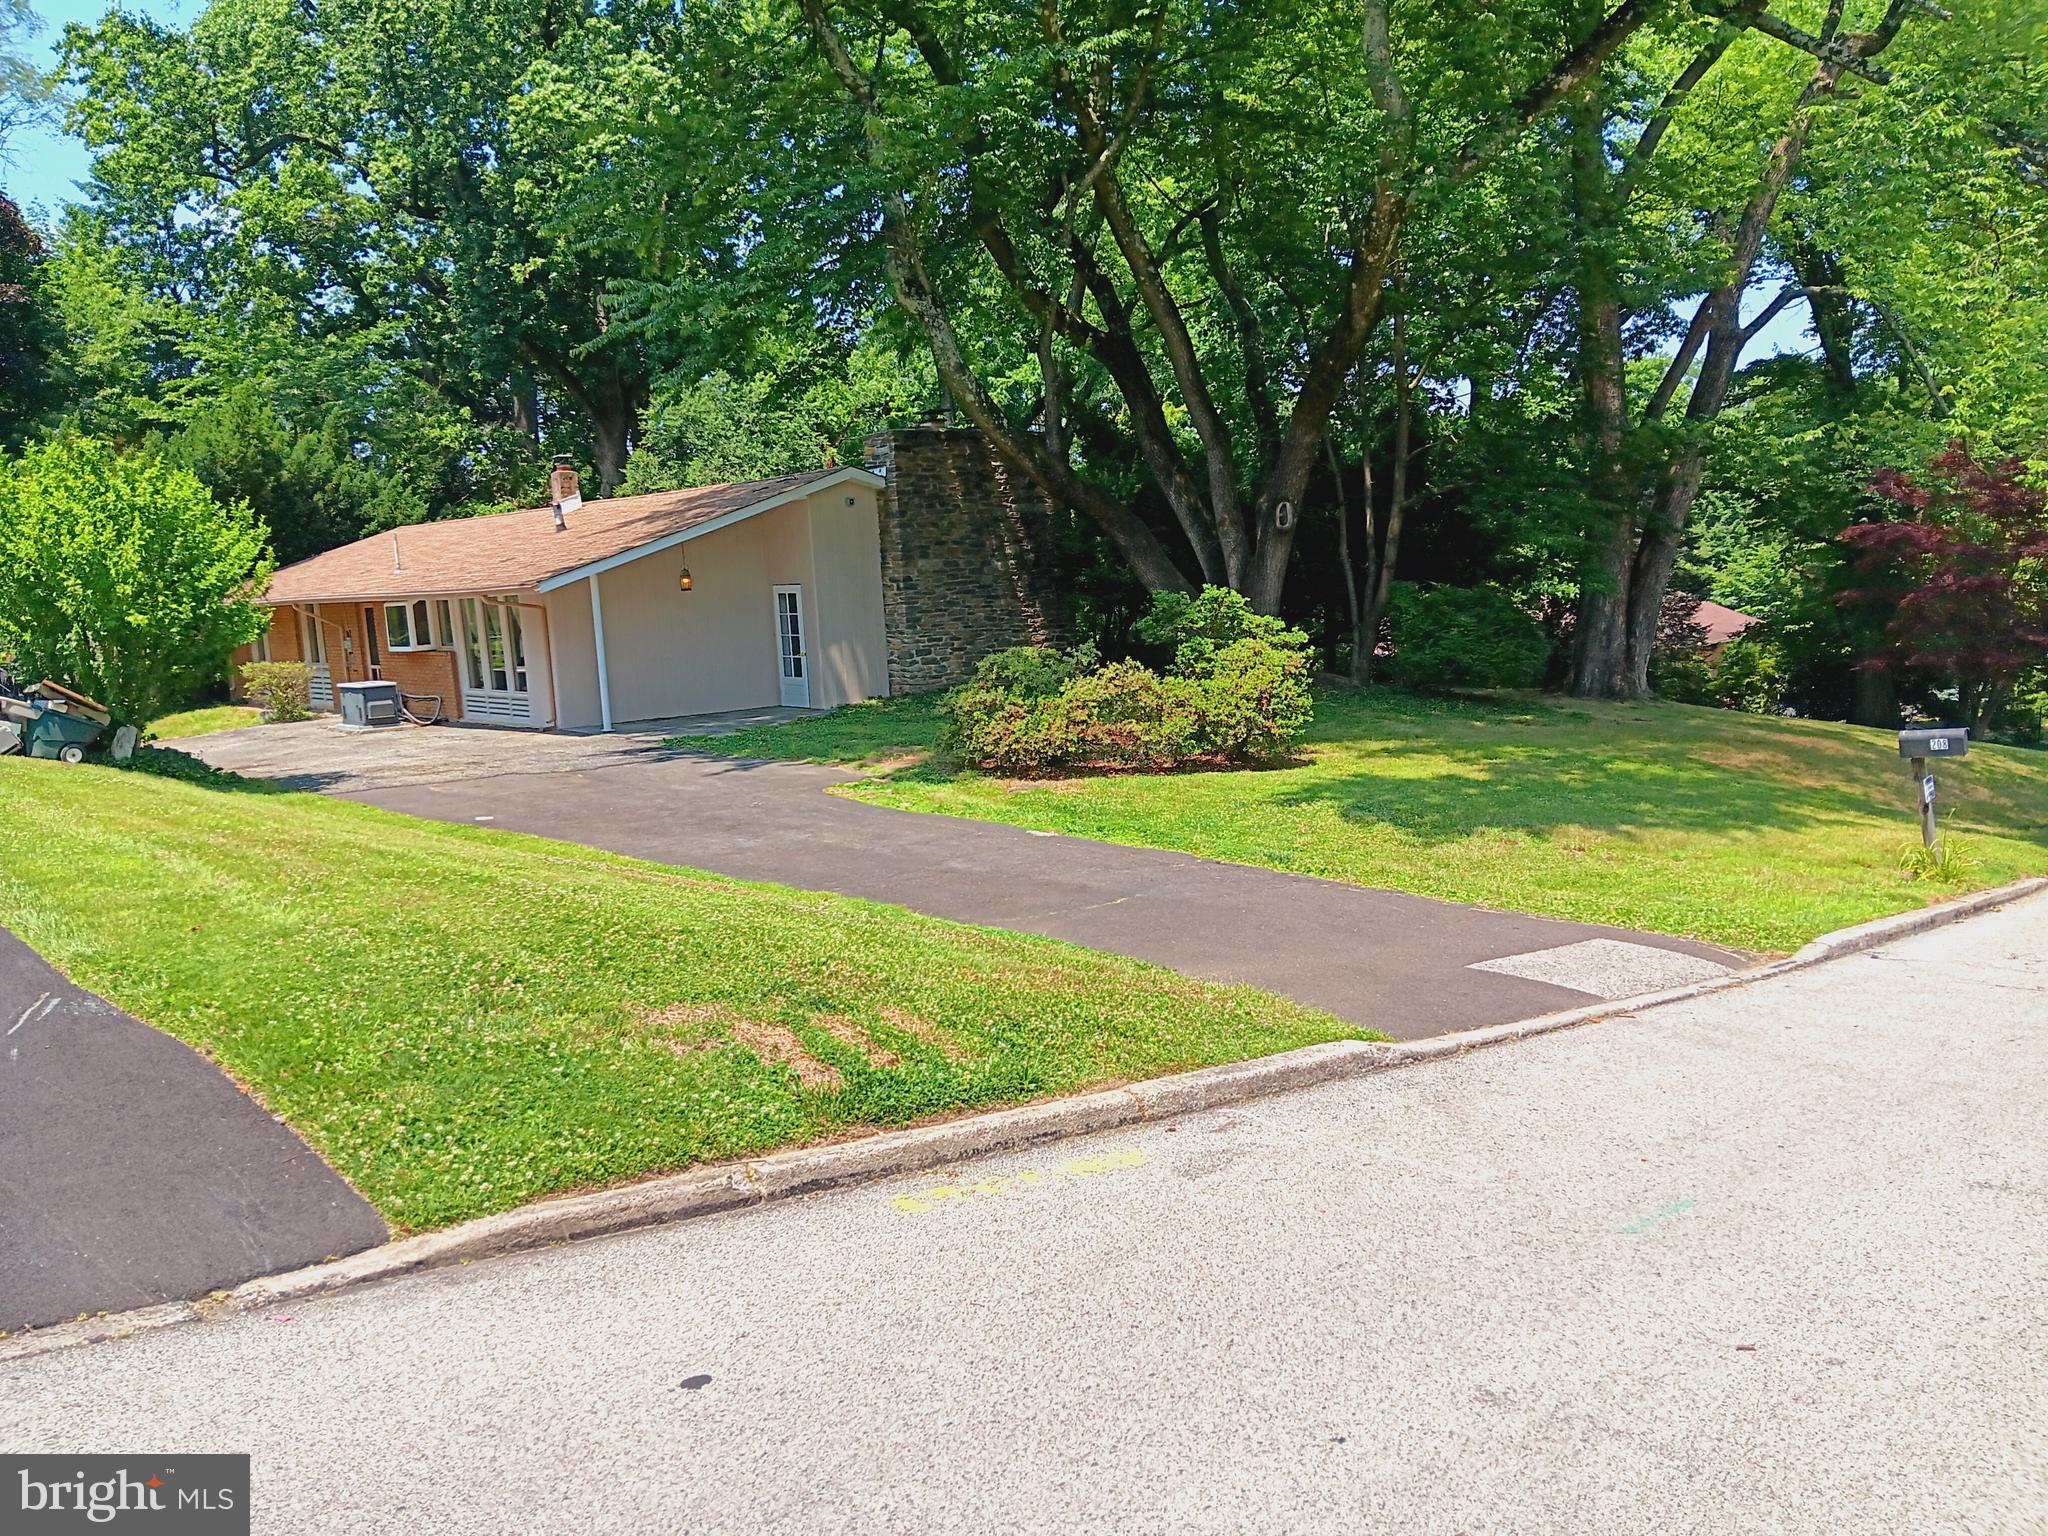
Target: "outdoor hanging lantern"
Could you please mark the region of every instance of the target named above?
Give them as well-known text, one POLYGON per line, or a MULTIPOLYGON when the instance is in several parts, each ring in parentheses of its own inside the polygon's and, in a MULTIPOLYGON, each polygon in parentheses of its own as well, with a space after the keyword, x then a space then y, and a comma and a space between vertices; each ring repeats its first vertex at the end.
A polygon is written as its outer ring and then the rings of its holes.
POLYGON ((694 583, 690 569, 686 566, 681 569, 678 579, 678 587, 680 592, 688 592, 692 590, 694 583))

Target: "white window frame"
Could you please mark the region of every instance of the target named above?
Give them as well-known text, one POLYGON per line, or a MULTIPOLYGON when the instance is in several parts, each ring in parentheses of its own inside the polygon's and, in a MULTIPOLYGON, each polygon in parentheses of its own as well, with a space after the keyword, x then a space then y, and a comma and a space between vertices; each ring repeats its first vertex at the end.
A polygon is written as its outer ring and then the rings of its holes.
POLYGON ((252 661, 259 663, 267 663, 271 660, 269 627, 265 628, 251 643, 251 651, 252 661))
POLYGON ((317 611, 306 609, 298 612, 302 658, 309 666, 324 667, 327 663, 327 652, 326 639, 317 611))
POLYGON ((382 603, 383 649, 387 653, 454 649, 454 643, 448 599, 421 599, 382 603), (394 611, 399 615, 406 639, 402 644, 395 639, 391 616, 394 611))

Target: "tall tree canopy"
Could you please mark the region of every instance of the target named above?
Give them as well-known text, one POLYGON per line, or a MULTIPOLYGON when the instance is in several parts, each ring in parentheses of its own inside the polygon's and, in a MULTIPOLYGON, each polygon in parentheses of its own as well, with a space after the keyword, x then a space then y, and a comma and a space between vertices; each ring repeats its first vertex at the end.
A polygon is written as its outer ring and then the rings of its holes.
POLYGON ((1501 586, 1551 621, 1560 681, 1593 696, 1644 692, 1669 584, 1757 593, 1811 651, 1794 669, 1815 698, 1843 696, 1868 623, 1831 602, 1849 578, 1837 534, 1868 508, 1872 470, 1919 465, 1949 437, 2048 466, 2048 21, 2035 1, 1729 0, 1515 0, 1474 10, 1407 0, 695 0, 214 0, 186 30, 116 14, 66 35, 79 127, 96 150, 91 196, 65 226, 53 272, 81 421, 133 440, 161 432, 220 492, 257 501, 282 544, 529 494, 548 452, 587 454, 607 490, 814 466, 877 426, 951 409, 1070 512, 1063 537, 1104 613, 1138 605, 1114 591, 1223 583, 1317 628, 1329 662, 1365 675, 1395 575, 1501 586), (404 489, 371 499, 350 467, 404 489))
POLYGON ((533 0, 432 0, 395 6, 379 0, 215 0, 185 32, 115 10, 96 26, 68 28, 64 48, 77 94, 73 120, 93 151, 92 227, 118 271, 144 293, 177 301, 184 365, 250 373, 266 361, 298 374, 324 356, 339 375, 324 382, 390 397, 427 392, 477 425, 538 437, 556 432, 589 454, 606 489, 621 477, 646 396, 648 366, 637 342, 612 324, 607 286, 630 275, 550 224, 566 168, 523 159, 506 130, 518 84, 592 9, 533 0))

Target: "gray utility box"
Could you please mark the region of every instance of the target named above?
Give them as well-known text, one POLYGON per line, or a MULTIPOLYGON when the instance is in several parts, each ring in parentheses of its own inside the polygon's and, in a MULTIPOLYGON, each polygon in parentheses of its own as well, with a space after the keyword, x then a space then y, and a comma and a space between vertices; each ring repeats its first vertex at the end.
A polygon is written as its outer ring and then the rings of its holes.
POLYGON ((1966 728, 1903 729, 1899 734, 1899 754, 1903 759, 1924 759, 1959 758, 1968 754, 1968 732, 1966 728))
POLYGON ((396 683, 387 681, 350 681, 334 685, 343 723, 358 726, 370 726, 398 723, 401 717, 400 692, 396 683))

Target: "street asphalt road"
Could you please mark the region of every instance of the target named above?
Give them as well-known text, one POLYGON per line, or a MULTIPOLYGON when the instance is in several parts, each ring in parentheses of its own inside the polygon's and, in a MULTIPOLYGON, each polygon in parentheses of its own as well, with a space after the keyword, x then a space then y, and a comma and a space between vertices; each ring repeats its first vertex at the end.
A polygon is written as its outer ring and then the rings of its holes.
POLYGON ((197 1052, 73 986, 12 934, 0 928, 0 1332, 201 1295, 211 1289, 383 1242, 387 1230, 369 1205, 293 1134, 197 1052))
POLYGON ((1201 978, 1258 984, 1402 1040, 1514 1020, 1664 988, 1748 963, 1747 955, 1686 940, 1470 907, 1261 869, 951 817, 898 812, 825 793, 856 775, 815 765, 718 759, 664 751, 652 740, 450 729, 344 734, 325 721, 200 737, 181 746, 221 766, 426 817, 522 831, 745 878, 884 901, 953 920, 1038 934, 1143 959, 1201 978), (1471 966, 1597 940, 1619 941, 1565 957, 1584 989, 1471 966))
POLYGON ((2038 898, 1895 946, 1631 1017, 1240 1106, 782 1204, 461 1268, 0 1366, 0 1445, 12 1452, 250 1452, 260 1532, 1154 1532, 1645 1533, 2016 1536, 2048 1530, 2048 899, 2038 898))

